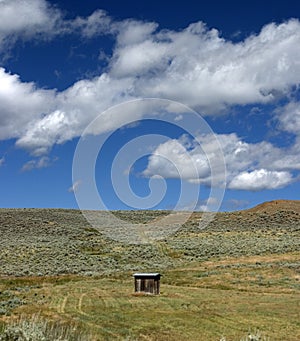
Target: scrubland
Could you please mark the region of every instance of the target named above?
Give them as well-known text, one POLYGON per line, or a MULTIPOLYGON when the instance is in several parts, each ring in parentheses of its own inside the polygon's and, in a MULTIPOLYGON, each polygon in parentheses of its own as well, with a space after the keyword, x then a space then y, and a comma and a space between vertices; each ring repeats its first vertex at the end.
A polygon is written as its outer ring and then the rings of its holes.
MULTIPOLYGON (((0 340, 13 340, 13 333, 21 326, 38 336, 39 340, 57 340, 227 340, 300 340, 300 211, 298 202, 278 202, 259 206, 252 210, 228 213, 218 213, 213 221, 204 229, 198 229, 201 213, 193 213, 189 220, 178 231, 164 239, 147 244, 132 244, 115 241, 90 225, 80 211, 59 209, 0 209, 0 308, 2 335, 0 340), (138 296, 133 293, 133 283, 132 274, 136 271, 153 271, 162 273, 160 296, 138 296)), ((163 211, 117 211, 115 215, 129 221, 143 223, 167 214, 163 211)))

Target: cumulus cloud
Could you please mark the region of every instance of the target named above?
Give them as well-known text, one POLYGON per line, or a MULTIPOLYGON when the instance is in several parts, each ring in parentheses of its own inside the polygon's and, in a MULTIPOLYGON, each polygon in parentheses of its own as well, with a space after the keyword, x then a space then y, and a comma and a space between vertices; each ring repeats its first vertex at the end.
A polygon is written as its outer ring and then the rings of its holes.
MULTIPOLYGON (((239 104, 270 103, 280 94, 289 94, 289 88, 300 83, 300 64, 296 61, 300 60, 300 22, 294 19, 280 25, 272 24, 265 26, 259 34, 250 36, 244 41, 236 43, 223 39, 215 29, 208 30, 203 23, 195 23, 180 31, 159 31, 156 23, 147 23, 130 20, 122 22, 113 22, 103 11, 98 11, 86 18, 75 18, 68 27, 79 30, 88 37, 105 32, 116 35, 116 44, 106 72, 92 79, 81 80, 62 92, 38 89, 33 83, 23 83, 17 75, 9 74, 2 68, 0 72, 1 122, 1 138, 19 138, 18 145, 28 148, 38 149, 39 139, 42 147, 38 153, 49 150, 53 144, 68 140, 79 135, 85 126, 102 111, 111 106, 129 99, 144 97, 162 97, 180 101, 197 109, 204 113, 212 115, 227 107, 239 104), (41 130, 49 135, 48 142, 39 138, 41 130), (56 119, 59 111, 60 120, 56 119)), ((115 126, 111 120, 111 129, 117 128, 119 120, 115 119, 115 126)), ((297 125, 282 123, 289 130, 297 125)), ((33 0, 32 4, 43 4, 42 0, 33 0)), ((50 9, 45 4, 41 7, 46 11, 50 9)), ((7 7, 8 1, 3 2, 7 7)))
POLYGON ((0 138, 3 139, 16 138, 23 135, 27 127, 42 119, 43 115, 47 113, 53 108, 55 96, 55 90, 47 90, 37 89, 34 83, 28 83, 22 82, 18 76, 6 72, 5 69, 0 67, 0 129, 0 138))
POLYGON ((37 39, 47 40, 59 35, 64 35, 76 33, 85 38, 91 38, 96 35, 103 34, 115 34, 117 31, 118 22, 113 23, 111 18, 102 10, 97 10, 87 17, 77 17, 69 20, 65 19, 62 11, 56 6, 52 5, 49 1, 43 0, 0 0, 0 52, 4 52, 11 47, 20 39, 24 40, 37 39))
MULTIPOLYGON (((130 91, 126 91, 129 81, 126 79, 118 81, 113 80, 106 74, 91 80, 83 80, 75 83, 72 87, 61 93, 56 94, 53 106, 60 109, 48 112, 48 114, 32 122, 15 143, 20 147, 24 148, 30 151, 34 154, 39 155, 48 152, 55 143, 60 144, 81 135, 88 124, 102 112, 116 103, 132 99, 130 91)), ((100 129, 97 133, 107 130, 113 130, 119 125, 123 118, 118 115, 114 117, 108 117, 105 123, 103 123, 100 129)))
POLYGON ((0 159, 0 167, 4 165, 3 164, 5 163, 5 158, 3 157, 1 158, 0 159))
POLYGON ((187 143, 188 143, 184 137, 179 141, 174 139, 159 145, 149 158, 148 168, 143 173, 144 176, 160 175, 165 178, 182 178, 191 180, 201 178, 207 178, 210 173, 210 169, 207 158, 204 153, 195 148, 190 153, 187 149, 187 143))
POLYGON ((23 148, 34 151, 32 153, 37 156, 44 154, 48 152, 50 147, 55 143, 60 143, 60 134, 69 128, 69 124, 68 119, 63 112, 56 111, 44 117, 29 128, 23 136, 17 140, 16 145, 23 148))
POLYGON ((299 135, 300 131, 300 102, 295 101, 291 101, 286 105, 282 108, 278 108, 277 110, 278 116, 281 126, 282 129, 288 132, 293 133, 297 135, 299 135))
POLYGON ((45 30, 53 27, 55 21, 59 15, 59 11, 50 6, 48 2, 43 0, 2 0, 0 3, 0 32, 3 34, 7 33, 10 34, 14 32, 24 31, 28 32, 36 30, 37 28, 45 30))
POLYGON ((42 35, 46 33, 48 35, 56 31, 61 21, 61 15, 60 11, 51 6, 47 1, 43 0, 2 0, 0 3, 0 49, 12 44, 18 37, 29 38, 38 34, 42 35))
POLYGON ((266 25, 258 35, 253 35, 239 43, 233 43, 220 37, 219 33, 216 29, 208 30, 202 22, 192 24, 182 31, 154 31, 154 27, 143 33, 141 41, 136 43, 125 43, 120 36, 110 64, 110 72, 116 77, 133 76, 139 76, 139 94, 146 96, 158 96, 178 100, 207 113, 214 113, 232 104, 266 103, 272 101, 280 93, 286 93, 291 85, 299 83, 299 76, 300 67, 297 62, 300 52, 298 48, 300 41, 300 23, 296 20, 291 20, 280 25, 272 24, 266 25))
POLYGON ((210 135, 203 135, 196 138, 195 140, 188 142, 186 137, 176 140, 171 140, 159 145, 149 158, 147 167, 142 174, 148 177, 159 175, 165 178, 178 178, 195 183, 202 183, 209 186, 214 180, 222 179, 225 175, 228 188, 232 189, 251 190, 255 191, 265 189, 273 189, 280 188, 289 184, 294 181, 291 171, 299 169, 299 157, 291 158, 290 151, 285 149, 278 148, 269 143, 265 142, 253 144, 244 142, 235 134, 222 134, 216 135, 217 139, 222 147, 223 155, 220 155, 218 146, 210 135), (224 158, 226 166, 226 174, 219 174, 218 169, 223 170, 221 164, 224 158), (214 165, 215 172, 212 174, 210 165, 214 165), (290 159, 288 164, 286 155, 289 155, 290 159))
POLYGON ((230 182, 228 187, 231 189, 247 190, 254 191, 258 191, 266 189, 277 189, 285 186, 289 184, 293 181, 292 176, 289 172, 280 171, 271 171, 264 169, 258 169, 260 170, 255 170, 251 172, 243 172, 239 174, 230 182))
MULTIPOLYGON (((80 136, 86 126, 100 113, 116 103, 135 98, 131 95, 130 90, 126 91, 131 81, 127 79, 116 81, 106 74, 91 80, 85 80, 79 81, 65 91, 59 93, 55 90, 50 90, 38 89, 33 82, 26 83, 21 81, 18 75, 10 74, 0 67, 0 139, 17 138, 16 145, 27 150, 36 155, 40 155, 49 151, 54 144, 61 143, 70 140, 76 136, 80 136)), ((117 127, 121 118, 115 117, 107 121, 108 129, 113 129, 117 127)))
MULTIPOLYGON (((113 105, 135 98, 150 97, 168 98, 188 105, 207 115, 218 115, 223 111, 236 105, 272 104, 284 95, 288 100, 292 92, 300 83, 300 23, 296 18, 280 24, 271 23, 262 28, 261 32, 252 35, 240 42, 225 40, 216 29, 209 29, 200 21, 180 30, 159 30, 158 23, 133 20, 116 21, 100 9, 88 16, 65 20, 60 10, 44 0, 1 0, 0 5, 0 49, 20 38, 31 39, 38 37, 45 39, 63 34, 76 33, 88 39, 103 34, 111 35, 115 40, 111 58, 107 60, 106 71, 94 78, 80 80, 64 91, 39 89, 34 83, 23 82, 18 75, 7 72, 4 68, 0 68, 0 139, 15 138, 17 147, 24 148, 37 157, 45 156, 54 144, 59 144, 80 136, 84 129, 97 115, 113 105)), ((218 136, 224 152, 227 169, 227 183, 232 188, 245 188, 245 179, 250 182, 256 180, 259 188, 276 188, 292 182, 291 171, 300 170, 300 142, 298 137, 294 147, 280 149, 267 142, 253 144, 247 143, 234 134, 218 136)), ((189 181, 200 180, 208 185, 210 181, 208 158, 218 164, 218 157, 213 154, 216 148, 208 136, 198 137, 198 146, 194 141, 174 140, 158 146, 151 157, 144 175, 158 174, 168 177, 181 176, 189 181), (195 168, 190 167, 191 161, 195 168)), ((276 114, 282 129, 288 133, 299 135, 300 125, 299 102, 291 101, 276 114)), ((120 115, 106 117, 99 132, 117 129, 123 121, 120 115)), ((40 168, 36 159, 24 168, 40 168)), ((121 114, 141 118, 136 112, 121 114)))

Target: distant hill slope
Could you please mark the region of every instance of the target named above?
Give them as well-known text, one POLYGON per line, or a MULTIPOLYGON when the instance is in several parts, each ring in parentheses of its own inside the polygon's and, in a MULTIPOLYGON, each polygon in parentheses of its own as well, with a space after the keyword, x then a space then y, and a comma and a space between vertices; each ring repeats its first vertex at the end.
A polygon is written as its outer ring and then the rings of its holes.
POLYGON ((258 213, 261 212, 269 213, 273 213, 277 211, 292 211, 300 213, 300 200, 272 200, 274 201, 265 202, 245 211, 248 212, 258 213))
MULTIPOLYGON (((196 261, 205 261, 210 259, 296 252, 300 251, 300 201, 277 201, 262 204, 250 210, 233 212, 218 212, 208 226, 202 227, 201 224, 203 212, 194 212, 186 223, 174 233, 163 239, 143 244, 131 244, 132 230, 123 229, 124 242, 116 240, 112 230, 105 231, 105 224, 97 229, 88 223, 80 210, 58 209, 0 209, 0 276, 38 276, 67 274, 96 275, 124 272, 155 272, 196 261)), ((155 220, 158 231, 164 227, 159 220, 167 211, 117 211, 112 213, 122 220, 137 223, 139 227, 150 221, 155 220)))

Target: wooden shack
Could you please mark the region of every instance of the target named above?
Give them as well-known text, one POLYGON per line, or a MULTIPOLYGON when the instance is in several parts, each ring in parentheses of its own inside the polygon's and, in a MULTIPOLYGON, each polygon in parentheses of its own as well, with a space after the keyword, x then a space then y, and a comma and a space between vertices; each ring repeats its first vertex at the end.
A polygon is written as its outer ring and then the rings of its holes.
POLYGON ((134 277, 135 292, 138 293, 145 293, 158 295, 160 292, 160 279, 161 275, 158 273, 136 273, 132 276, 134 277))

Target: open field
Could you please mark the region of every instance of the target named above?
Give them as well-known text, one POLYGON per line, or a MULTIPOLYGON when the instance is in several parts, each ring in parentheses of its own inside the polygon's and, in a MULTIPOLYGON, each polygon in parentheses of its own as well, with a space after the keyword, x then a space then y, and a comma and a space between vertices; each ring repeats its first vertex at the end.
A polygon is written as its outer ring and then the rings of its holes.
MULTIPOLYGON (((49 321, 59 321, 63 324, 74 325, 91 336, 90 340, 220 340, 223 335, 228 340, 245 340, 249 331, 254 332, 259 329, 263 337, 270 340, 300 340, 300 214, 299 203, 278 202, 247 211, 228 213, 218 213, 214 221, 204 231, 197 228, 201 213, 194 213, 188 222, 172 236, 156 243, 144 245, 124 244, 111 240, 89 226, 79 211, 71 210, 1 209, 0 214, 1 241, 0 246, 0 310, 3 325, 19 316, 38 314, 49 321), (133 271, 158 271, 162 273, 161 296, 134 296, 132 275, 133 271)), ((119 216, 136 221, 145 221, 165 212, 116 212, 119 216)))

